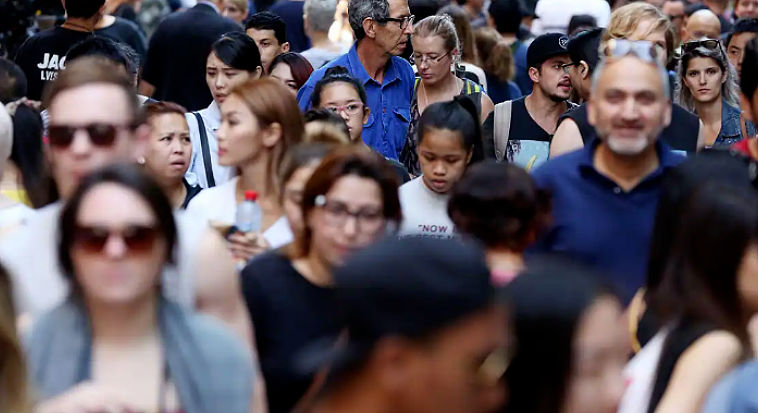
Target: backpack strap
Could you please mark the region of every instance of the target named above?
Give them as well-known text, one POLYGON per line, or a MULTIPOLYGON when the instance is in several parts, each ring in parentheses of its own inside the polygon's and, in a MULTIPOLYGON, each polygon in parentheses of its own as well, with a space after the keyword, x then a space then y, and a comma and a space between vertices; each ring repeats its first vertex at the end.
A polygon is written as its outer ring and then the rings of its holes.
POLYGON ((200 140, 204 166, 208 187, 208 188, 215 187, 215 180, 213 175, 212 164, 209 145, 208 138, 202 116, 197 112, 192 112, 197 121, 200 136, 200 140))
POLYGON ((506 150, 509 139, 512 109, 512 101, 506 101, 495 105, 494 109, 493 136, 496 158, 498 162, 504 161, 506 156, 506 150))

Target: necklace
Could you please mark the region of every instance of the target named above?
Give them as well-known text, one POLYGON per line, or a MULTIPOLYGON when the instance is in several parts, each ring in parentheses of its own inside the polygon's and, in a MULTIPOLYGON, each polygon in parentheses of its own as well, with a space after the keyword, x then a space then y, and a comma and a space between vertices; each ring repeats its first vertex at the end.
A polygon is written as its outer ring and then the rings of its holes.
MULTIPOLYGON (((424 99, 424 108, 428 107, 429 103, 427 96, 426 89, 426 88, 423 81, 421 83, 421 87, 424 99)), ((463 86, 458 87, 460 79, 456 77, 454 79, 456 90, 456 91, 461 89, 462 87, 463 86)))

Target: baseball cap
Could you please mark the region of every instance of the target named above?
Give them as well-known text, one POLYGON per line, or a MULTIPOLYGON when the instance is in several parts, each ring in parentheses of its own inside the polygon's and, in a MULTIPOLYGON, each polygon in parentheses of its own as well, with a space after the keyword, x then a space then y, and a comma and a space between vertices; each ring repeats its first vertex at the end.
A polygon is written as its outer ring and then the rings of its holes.
POLYGON ((566 47, 570 38, 561 33, 546 33, 534 39, 530 45, 527 52, 527 65, 529 68, 533 67, 537 67, 551 57, 564 54, 568 54, 566 47))
POLYGON ((479 246, 465 241, 410 237, 401 239, 388 238, 352 256, 345 264, 334 272, 334 296, 337 303, 338 317, 346 328, 346 332, 335 345, 335 338, 328 338, 305 348, 294 360, 297 372, 304 375, 313 374, 328 366, 330 378, 365 359, 380 339, 391 336, 411 338, 422 337, 449 325, 466 316, 482 310, 494 302, 496 293, 490 282, 490 274, 483 251, 479 246))

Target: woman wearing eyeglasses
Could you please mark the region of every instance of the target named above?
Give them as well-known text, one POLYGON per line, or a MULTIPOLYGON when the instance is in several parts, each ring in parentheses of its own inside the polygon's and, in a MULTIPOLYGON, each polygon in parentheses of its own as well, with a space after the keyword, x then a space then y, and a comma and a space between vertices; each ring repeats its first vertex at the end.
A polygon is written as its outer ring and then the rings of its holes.
MULTIPOLYGON (((546 413, 580 412, 585 413, 615 413, 625 387, 623 372, 628 356, 627 336, 621 318, 623 310, 620 300, 592 274, 566 263, 539 260, 505 289, 510 304, 516 348, 514 356, 505 374, 505 385, 510 396, 503 413, 541 412, 546 413)), ((645 413, 644 409, 636 413, 645 413)))
POLYGON ((318 339, 334 339, 344 327, 338 321, 332 287, 332 269, 344 263, 347 257, 384 236, 402 220, 395 176, 381 155, 350 146, 337 150, 325 158, 308 181, 302 193, 301 209, 304 227, 296 234, 295 242, 284 250, 270 252, 253 260, 242 273, 242 290, 255 326, 255 338, 268 395, 269 411, 273 413, 289 413, 306 393, 314 377, 300 376, 295 355, 318 339))
POLYGON ((678 103, 698 115, 705 127, 705 146, 726 149, 731 145, 748 137, 755 136, 755 125, 741 117, 740 102, 736 71, 731 65, 723 48, 718 40, 705 39, 683 43, 682 48, 682 55, 679 67, 679 83, 676 94, 678 103))
POLYGON ((36 320, 28 341, 27 356, 34 392, 39 398, 37 412, 157 412, 210 413, 218 411, 249 413, 254 372, 249 350, 232 332, 214 320, 197 314, 163 297, 161 273, 164 267, 176 258, 177 229, 173 214, 173 207, 159 185, 135 166, 118 165, 108 167, 85 178, 64 207, 59 223, 60 234, 58 252, 61 268, 73 287, 68 300, 36 320))
POLYGON ((435 103, 448 101, 459 95, 469 95, 476 106, 481 124, 494 107, 492 101, 483 91, 481 86, 469 80, 459 78, 450 69, 460 58, 460 42, 452 19, 447 15, 435 15, 424 19, 414 26, 412 41, 414 53, 413 57, 418 68, 420 78, 416 79, 411 106, 411 118, 405 145, 400 156, 401 161, 412 175, 417 176, 422 172, 417 154, 418 136, 418 121, 427 107, 435 103))

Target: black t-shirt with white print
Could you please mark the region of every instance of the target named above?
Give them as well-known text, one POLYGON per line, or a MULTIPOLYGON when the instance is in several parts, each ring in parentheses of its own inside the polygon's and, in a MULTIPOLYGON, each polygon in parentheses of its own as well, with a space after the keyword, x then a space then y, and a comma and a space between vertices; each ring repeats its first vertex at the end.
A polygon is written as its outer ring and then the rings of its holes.
POLYGON ((59 70, 65 69, 65 56, 72 46, 91 36, 91 33, 71 30, 60 27, 55 28, 41 32, 27 39, 18 51, 15 58, 15 62, 23 71, 27 78, 27 97, 32 100, 40 100, 45 84, 56 78, 59 70))

